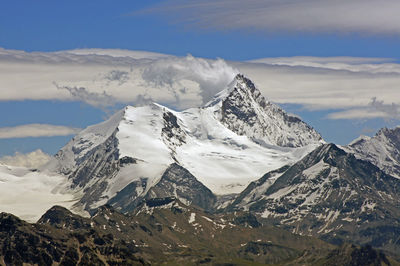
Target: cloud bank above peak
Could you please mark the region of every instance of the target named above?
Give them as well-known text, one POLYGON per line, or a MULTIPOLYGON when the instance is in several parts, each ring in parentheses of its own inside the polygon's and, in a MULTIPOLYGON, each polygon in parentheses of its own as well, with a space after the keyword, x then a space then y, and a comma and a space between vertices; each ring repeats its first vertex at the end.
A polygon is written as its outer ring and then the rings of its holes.
POLYGON ((160 4, 141 11, 141 13, 157 13, 166 16, 171 22, 195 27, 203 29, 220 30, 238 30, 242 29, 255 31, 280 32, 333 33, 354 33, 369 34, 400 35, 400 18, 397 13, 400 8, 400 2, 396 0, 385 0, 381 1, 369 0, 249 0, 244 2, 239 0, 169 0, 160 4))
POLYGON ((391 118, 399 119, 400 97, 398 93, 400 81, 400 65, 389 58, 332 57, 295 57, 265 58, 244 62, 225 61, 221 59, 207 59, 190 56, 180 57, 141 51, 94 49, 52 52, 39 52, 29 53, 22 51, 0 49, 0 101, 44 100, 81 101, 98 108, 105 108, 118 104, 138 105, 155 102, 180 110, 200 106, 207 102, 230 82, 239 71, 252 79, 267 99, 280 104, 298 104, 309 110, 332 110, 327 119, 391 118))
POLYGON ((168 105, 178 109, 183 109, 200 105, 226 86, 239 71, 221 59, 213 60, 194 57, 190 55, 182 57, 137 51, 96 49, 52 52, 53 53, 40 52, 26 53, 28 52, 0 49, 0 77, 2 94, 0 94, 0 101, 15 100, 80 100, 94 106, 99 107, 111 106, 117 103, 137 105, 153 101, 168 105))

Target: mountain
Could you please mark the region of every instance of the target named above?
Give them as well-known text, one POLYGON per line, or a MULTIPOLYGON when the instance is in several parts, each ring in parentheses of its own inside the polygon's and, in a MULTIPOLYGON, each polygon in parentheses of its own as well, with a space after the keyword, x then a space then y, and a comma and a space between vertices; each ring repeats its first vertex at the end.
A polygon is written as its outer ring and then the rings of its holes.
POLYGON ((229 85, 227 90, 220 92, 206 107, 213 109, 219 120, 228 128, 239 135, 245 135, 257 143, 269 145, 276 145, 284 147, 302 147, 322 140, 321 136, 311 127, 302 121, 298 117, 288 114, 278 106, 266 100, 252 82, 241 74, 238 74, 233 82, 229 85))
POLYGON ((107 203, 123 210, 133 209, 143 198, 166 196, 174 196, 187 203, 192 203, 207 209, 212 209, 216 200, 214 195, 227 195, 240 192, 252 181, 266 172, 297 161, 324 141, 316 131, 296 117, 287 114, 277 106, 265 100, 253 83, 242 75, 237 75, 231 84, 208 104, 200 108, 193 108, 180 112, 175 111, 155 103, 141 107, 126 107, 104 122, 87 128, 78 134, 63 148, 57 153, 54 159, 41 170, 54 171, 67 176, 71 183, 71 191, 81 194, 81 199, 76 206, 92 213, 100 206, 107 203), (172 174, 172 169, 180 174, 172 174))
POLYGON ((268 173, 258 180, 253 182, 228 206, 228 210, 245 210, 258 214, 270 223, 280 226, 298 234, 316 236, 333 243, 339 244, 348 241, 360 244, 368 244, 397 254, 400 250, 400 197, 400 180, 385 173, 377 167, 369 162, 357 159, 354 155, 347 153, 333 144, 325 144, 316 149, 292 166, 286 166, 268 173))
POLYGON ((395 262, 384 254, 371 248, 348 245, 337 247, 320 240, 310 237, 295 235, 278 228, 262 225, 251 214, 239 212, 227 215, 212 215, 203 212, 199 209, 184 205, 175 198, 159 198, 144 201, 135 212, 127 215, 118 212, 110 206, 101 206, 91 218, 86 218, 75 215, 63 207, 55 206, 48 210, 36 224, 29 224, 10 214, 0 213, 0 261, 6 265, 158 265, 162 264, 173 265, 283 265, 337 265, 338 260, 345 265, 390 265, 395 262))
MULTIPOLYGON (((215 195, 192 175, 189 171, 174 162, 167 169, 162 176, 158 183, 151 187, 145 196, 145 199, 162 198, 173 196, 184 202, 188 205, 193 204, 204 209, 209 209, 215 204, 217 200, 215 195)), ((138 196, 133 202, 131 199, 135 194, 135 187, 129 185, 119 192, 108 203, 124 212, 133 211, 142 199, 138 196)))
POLYGON ((92 227, 89 219, 74 215, 62 207, 51 208, 50 213, 46 213, 41 222, 34 224, 30 224, 10 214, 4 213, 0 213, 0 264, 5 265, 120 265, 150 265, 137 255, 137 249, 134 245, 115 238, 111 235, 97 228, 92 227), (59 224, 50 224, 57 220, 59 224), (66 227, 67 222, 71 223, 66 227), (65 222, 63 218, 68 218, 65 222), (43 222, 43 219, 49 222, 43 222))
POLYGON ((353 153, 357 158, 369 161, 377 166, 388 174, 400 179, 400 127, 397 127, 393 129, 384 128, 378 131, 376 135, 372 137, 363 136, 355 140, 344 148, 348 151, 353 153))

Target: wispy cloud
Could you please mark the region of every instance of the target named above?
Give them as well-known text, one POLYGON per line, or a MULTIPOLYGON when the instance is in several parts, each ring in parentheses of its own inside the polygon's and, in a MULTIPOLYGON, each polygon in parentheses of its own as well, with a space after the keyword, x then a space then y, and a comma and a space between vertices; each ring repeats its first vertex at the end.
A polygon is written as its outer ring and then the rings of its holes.
POLYGON ((385 104, 384 101, 377 100, 377 98, 373 97, 370 103, 364 107, 358 108, 337 112, 332 113, 327 116, 327 118, 332 119, 358 119, 373 118, 396 119, 400 119, 400 105, 393 103, 389 104, 385 104))
POLYGON ((140 13, 157 13, 168 17, 171 22, 204 29, 223 30, 232 30, 241 29, 274 32, 317 32, 321 33, 332 32, 346 33, 389 34, 400 35, 400 18, 397 13, 400 8, 400 2, 396 0, 386 0, 382 1, 370 0, 249 0, 245 1, 237 0, 170 0, 145 10, 140 13))
POLYGON ((229 65, 223 59, 211 60, 207 60, 200 58, 196 58, 190 55, 182 58, 167 58, 155 61, 144 68, 142 72, 142 77, 149 87, 166 88, 170 90, 174 95, 178 103, 192 93, 192 97, 200 94, 203 102, 207 102, 210 99, 230 82, 231 82, 239 70, 229 65))
POLYGON ((249 62, 260 63, 274 64, 283 65, 308 65, 313 63, 318 64, 324 65, 333 63, 340 64, 358 65, 361 64, 384 63, 392 62, 396 60, 389 58, 364 57, 357 57, 339 56, 325 57, 303 56, 293 56, 291 57, 279 57, 261 58, 247 61, 249 62))
POLYGON ((400 73, 400 69, 397 64, 392 63, 396 60, 389 58, 375 58, 353 57, 315 57, 297 56, 292 57, 286 57, 264 58, 248 61, 254 63, 264 63, 264 64, 280 66, 307 67, 323 69, 340 70, 345 70, 355 72, 360 72, 364 71, 370 73, 400 73))
POLYGON ((372 108, 372 109, 376 109, 378 111, 386 113, 388 116, 389 117, 400 117, 400 105, 398 104, 393 103, 389 104, 385 104, 384 101, 380 101, 375 97, 374 96, 368 106, 372 108))
POLYGON ((342 64, 332 63, 327 65, 311 66, 315 62, 303 62, 297 61, 294 57, 295 66, 290 62, 281 61, 273 64, 265 63, 230 62, 242 72, 250 77, 258 86, 267 98, 278 103, 299 104, 310 110, 345 109, 349 109, 367 106, 373 97, 377 96, 379 90, 379 100, 388 103, 400 104, 400 97, 398 93, 398 87, 400 83, 400 65, 392 63, 358 64, 340 63, 342 64))
POLYGON ((60 136, 64 136, 73 135, 79 132, 82 129, 70 127, 54 125, 44 124, 28 124, 12 127, 4 127, 0 128, 0 139, 24 138, 29 137, 45 137, 60 136))
POLYGON ((81 101, 93 106, 103 108, 115 105, 118 101, 117 99, 108 94, 104 91, 101 93, 93 92, 89 92, 86 88, 82 87, 61 86, 54 82, 54 85, 60 90, 65 90, 69 92, 72 97, 72 101, 73 100, 81 101))

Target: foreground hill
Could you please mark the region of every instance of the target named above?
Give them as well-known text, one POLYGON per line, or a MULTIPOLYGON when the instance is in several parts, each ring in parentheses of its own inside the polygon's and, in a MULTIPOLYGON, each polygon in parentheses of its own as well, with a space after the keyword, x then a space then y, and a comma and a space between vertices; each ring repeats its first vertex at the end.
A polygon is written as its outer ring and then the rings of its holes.
POLYGON ((396 263, 382 253, 367 247, 359 247, 347 244, 338 248, 315 238, 295 235, 277 228, 260 224, 255 217, 248 213, 238 212, 234 214, 218 215, 210 215, 198 209, 186 206, 173 198, 160 198, 144 201, 132 215, 124 215, 107 206, 101 207, 92 218, 84 218, 73 214, 63 207, 56 206, 47 211, 36 224, 29 224, 10 214, 0 213, 0 264, 13 265, 31 264, 50 265, 146 265, 154 264, 187 265, 250 265, 280 264, 291 265, 340 265, 373 265, 390 265, 396 263))

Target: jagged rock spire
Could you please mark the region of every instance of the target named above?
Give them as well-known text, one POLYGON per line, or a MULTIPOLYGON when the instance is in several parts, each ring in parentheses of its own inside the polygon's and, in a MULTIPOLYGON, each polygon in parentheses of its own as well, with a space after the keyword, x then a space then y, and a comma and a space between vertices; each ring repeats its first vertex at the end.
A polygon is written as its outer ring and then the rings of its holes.
POLYGON ((238 74, 234 79, 227 89, 218 94, 206 107, 215 109, 218 119, 227 127, 234 132, 240 135, 245 135, 254 141, 264 145, 273 145, 285 147, 299 147, 322 142, 321 136, 310 126, 297 117, 288 114, 278 106, 265 99, 253 82, 242 74, 238 74))

